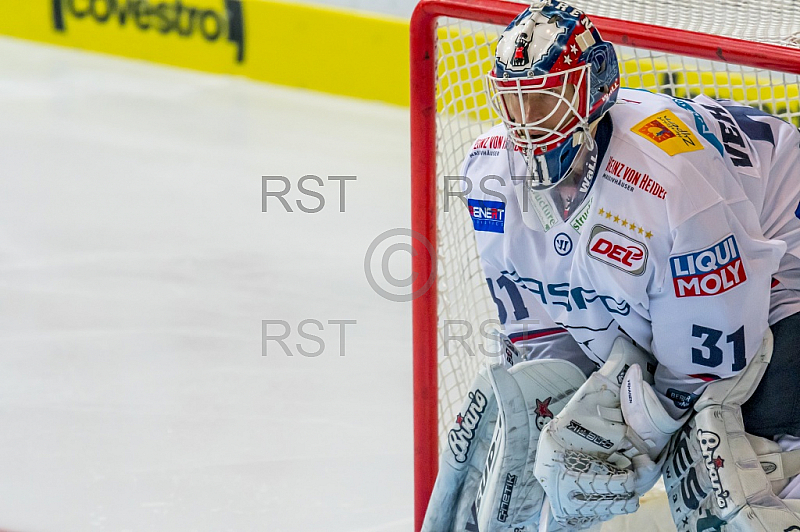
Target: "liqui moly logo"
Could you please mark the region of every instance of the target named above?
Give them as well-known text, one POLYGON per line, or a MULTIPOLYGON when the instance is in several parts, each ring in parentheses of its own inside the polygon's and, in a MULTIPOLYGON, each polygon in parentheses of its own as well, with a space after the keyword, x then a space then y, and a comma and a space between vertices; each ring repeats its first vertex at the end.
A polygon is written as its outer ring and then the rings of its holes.
POLYGON ((588 246, 588 255, 594 259, 612 266, 634 276, 639 276, 644 273, 646 266, 648 251, 645 245, 630 238, 623 234, 601 225, 596 225, 592 229, 588 246))
POLYGON ((720 242, 707 249, 701 251, 670 257, 670 263, 673 279, 674 290, 677 297, 711 296, 723 293, 745 282, 747 278, 735 238, 732 234, 720 242))
POLYGON ((468 207, 475 231, 480 231, 504 233, 505 209, 505 204, 501 202, 471 199, 468 199, 468 207))

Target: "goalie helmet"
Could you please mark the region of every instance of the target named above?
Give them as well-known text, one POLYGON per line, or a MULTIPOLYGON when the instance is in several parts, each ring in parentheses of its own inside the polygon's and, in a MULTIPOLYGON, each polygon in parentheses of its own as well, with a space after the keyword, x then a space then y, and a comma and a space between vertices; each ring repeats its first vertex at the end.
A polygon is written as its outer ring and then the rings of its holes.
POLYGON ((560 183, 577 168, 580 173, 588 151, 596 149, 591 128, 615 102, 619 86, 619 71, 615 52, 611 43, 605 42, 585 14, 563 2, 545 1, 536 2, 513 20, 497 42, 495 67, 488 75, 488 88, 490 100, 506 126, 511 144, 524 154, 528 167, 526 186, 535 191, 547 190, 560 183))

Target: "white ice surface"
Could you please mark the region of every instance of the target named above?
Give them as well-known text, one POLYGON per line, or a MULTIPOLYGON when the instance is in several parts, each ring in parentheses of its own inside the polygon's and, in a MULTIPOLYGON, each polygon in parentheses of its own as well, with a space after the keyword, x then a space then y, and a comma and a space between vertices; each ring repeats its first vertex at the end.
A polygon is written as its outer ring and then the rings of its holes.
MULTIPOLYGON (((410 226, 407 110, 0 38, 0 528, 15 532, 154 531, 387 532, 412 530, 411 305, 386 301, 371 290, 363 271, 364 254, 371 241, 384 230, 410 226), (346 213, 340 213, 338 183, 308 187, 323 193, 327 206, 318 214, 286 213, 274 197, 261 213, 261 175, 284 175, 295 184, 305 174, 358 176, 346 189, 346 213), (326 341, 326 350, 318 357, 287 356, 274 341, 262 357, 261 320, 285 320, 295 327, 305 318, 323 321, 326 330, 305 329, 326 341), (339 328, 327 320, 357 320, 346 328, 345 356, 339 354, 339 328)), ((314 352, 319 345, 294 331, 287 341, 314 352)), ((286 198, 314 208, 318 202, 294 189, 286 198)), ((394 277, 405 277, 409 260, 392 259, 394 277)))

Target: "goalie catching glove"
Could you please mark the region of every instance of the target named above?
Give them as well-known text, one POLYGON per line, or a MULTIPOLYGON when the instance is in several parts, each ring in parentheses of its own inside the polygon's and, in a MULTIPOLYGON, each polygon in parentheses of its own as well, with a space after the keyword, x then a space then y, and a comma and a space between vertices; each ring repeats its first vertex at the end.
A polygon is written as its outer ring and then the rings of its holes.
POLYGON ((492 347, 487 345, 487 350, 502 355, 481 369, 448 435, 448 444, 441 456, 438 475, 421 532, 507 531, 534 532, 537 528, 545 494, 534 475, 537 443, 541 429, 568 401, 585 380, 583 372, 570 362, 559 360, 522 361, 517 351, 504 335, 495 333, 492 347))
POLYGON ((686 419, 674 420, 664 409, 650 386, 653 376, 649 356, 624 338, 617 338, 606 363, 587 380, 564 409, 545 428, 539 440, 535 474, 547 494, 555 521, 574 530, 585 528, 618 515, 634 512, 639 506, 638 499, 655 484, 659 476, 665 448, 672 434, 682 426, 686 419))

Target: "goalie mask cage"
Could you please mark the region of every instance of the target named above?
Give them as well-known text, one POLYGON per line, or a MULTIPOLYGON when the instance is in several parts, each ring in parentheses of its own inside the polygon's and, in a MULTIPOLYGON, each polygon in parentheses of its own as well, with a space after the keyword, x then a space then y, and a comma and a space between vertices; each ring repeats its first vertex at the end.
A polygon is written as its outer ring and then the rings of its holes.
MULTIPOLYGON (((481 325, 498 316, 480 266, 471 221, 465 206, 455 195, 462 161, 475 138, 499 120, 491 110, 484 92, 484 76, 492 68, 493 45, 505 26, 526 7, 523 3, 494 0, 420 0, 411 20, 411 116, 413 268, 415 296, 413 304, 414 350, 415 529, 419 531, 436 475, 440 447, 480 363, 481 325)), ((688 98, 702 93, 715 98, 731 98, 766 110, 800 126, 800 102, 798 95, 800 55, 795 34, 800 28, 800 11, 792 0, 698 2, 694 0, 573 0, 570 5, 587 10, 604 39, 616 44, 622 86, 642 88, 688 98)))

